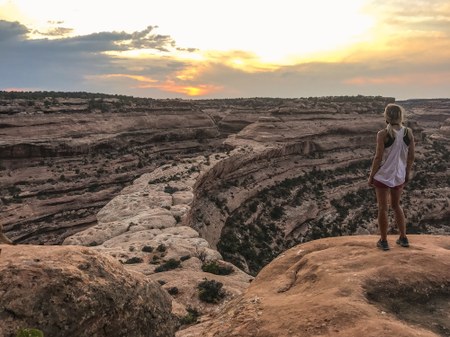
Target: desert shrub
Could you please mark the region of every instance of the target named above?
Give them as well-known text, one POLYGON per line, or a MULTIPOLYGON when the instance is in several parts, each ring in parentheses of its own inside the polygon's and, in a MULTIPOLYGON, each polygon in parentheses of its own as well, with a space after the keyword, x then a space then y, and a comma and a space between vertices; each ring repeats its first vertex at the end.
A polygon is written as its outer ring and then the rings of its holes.
POLYGON ((179 293, 179 289, 176 287, 171 287, 167 289, 168 293, 171 295, 177 295, 179 293))
POLYGON ((156 255, 153 255, 152 260, 148 263, 153 264, 159 264, 160 257, 156 255))
POLYGON ((44 337, 44 335, 42 331, 37 329, 31 329, 27 328, 25 329, 20 329, 17 333, 16 337, 44 337))
POLYGON ((223 284, 214 280, 209 280, 205 279, 205 280, 199 283, 197 287, 199 291, 199 299, 202 301, 209 303, 217 303, 222 299, 225 297, 225 292, 222 288, 223 284))
POLYGON ((123 263, 126 264, 131 264, 142 263, 143 261, 143 259, 139 257, 133 257, 128 259, 123 263))
POLYGON ((159 252, 164 252, 168 249, 167 248, 164 244, 160 244, 157 248, 156 250, 159 252))
POLYGON ((142 252, 146 252, 150 253, 153 252, 153 247, 148 245, 145 245, 144 247, 143 245, 142 252))
POLYGON ((257 211, 258 203, 259 202, 255 201, 251 203, 250 202, 249 209, 252 213, 255 213, 257 211))
POLYGON ((99 190, 100 188, 100 186, 96 183, 94 183, 89 186, 88 187, 88 191, 91 192, 95 192, 99 190))
POLYGON ((187 325, 192 324, 197 322, 198 318, 200 315, 199 311, 189 306, 186 309, 187 313, 184 317, 180 318, 180 323, 183 325, 187 325))
POLYGON ((215 260, 214 261, 210 261, 203 264, 201 269, 205 272, 211 273, 217 275, 228 275, 232 273, 234 269, 230 266, 224 265, 222 265, 215 260))
POLYGON ((281 218, 283 214, 283 208, 280 206, 275 206, 270 213, 271 218, 275 220, 277 220, 281 218))
POLYGON ((191 258, 191 256, 189 255, 183 255, 185 256, 181 256, 180 259, 181 261, 185 261, 191 258))
POLYGON ((173 259, 170 259, 155 269, 155 272, 161 272, 175 269, 179 267, 180 267, 181 262, 172 258, 173 259))
POLYGON ((166 185, 164 189, 164 192, 170 194, 172 194, 180 190, 176 187, 173 187, 169 185, 166 185))

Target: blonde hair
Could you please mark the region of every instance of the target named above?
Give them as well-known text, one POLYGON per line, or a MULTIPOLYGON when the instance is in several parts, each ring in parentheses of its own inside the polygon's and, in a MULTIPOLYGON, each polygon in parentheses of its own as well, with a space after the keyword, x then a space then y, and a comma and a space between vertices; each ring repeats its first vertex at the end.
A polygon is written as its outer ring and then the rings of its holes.
POLYGON ((386 106, 384 113, 384 117, 386 121, 387 125, 386 129, 388 134, 391 138, 395 138, 395 134, 393 130, 392 125, 398 125, 402 126, 404 114, 403 108, 400 106, 396 104, 391 103, 386 106))

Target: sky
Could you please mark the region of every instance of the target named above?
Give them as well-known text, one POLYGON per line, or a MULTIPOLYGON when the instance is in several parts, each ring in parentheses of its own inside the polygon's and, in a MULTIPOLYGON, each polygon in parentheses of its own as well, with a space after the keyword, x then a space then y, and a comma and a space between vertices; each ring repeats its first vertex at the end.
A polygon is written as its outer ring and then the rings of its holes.
POLYGON ((354 95, 387 96, 399 99, 420 98, 450 98, 450 0, 183 0, 0 0, 0 90, 43 91, 84 91, 158 98, 173 98, 300 97, 354 95))

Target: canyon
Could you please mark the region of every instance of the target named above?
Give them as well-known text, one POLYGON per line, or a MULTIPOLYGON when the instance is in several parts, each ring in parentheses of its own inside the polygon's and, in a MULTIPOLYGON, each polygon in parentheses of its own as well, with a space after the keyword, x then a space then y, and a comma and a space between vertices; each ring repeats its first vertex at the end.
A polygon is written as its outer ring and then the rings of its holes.
MULTIPOLYGON (((110 255, 126 268, 162 285, 172 296, 172 313, 181 318, 194 308, 206 318, 242 297, 262 269, 287 251, 307 242, 336 236, 365 236, 373 240, 377 230, 375 192, 367 186, 367 179, 375 148, 376 132, 385 125, 382 113, 387 103, 394 102, 395 98, 358 96, 285 99, 259 98, 211 100, 159 100, 80 93, 0 93, 0 100, 0 224, 8 237, 18 244, 85 246, 94 251, 110 255), (221 283, 226 290, 225 298, 218 303, 205 303, 198 298, 198 282, 205 278, 221 283), (205 271, 205 265, 226 268, 230 274, 220 275, 205 271)), ((407 114, 406 125, 412 128, 417 143, 413 178, 406 187, 403 201, 409 234, 449 235, 450 229, 450 176, 448 169, 450 142, 450 99, 400 101, 407 114)), ((391 222, 390 234, 396 233, 395 225, 391 222)))

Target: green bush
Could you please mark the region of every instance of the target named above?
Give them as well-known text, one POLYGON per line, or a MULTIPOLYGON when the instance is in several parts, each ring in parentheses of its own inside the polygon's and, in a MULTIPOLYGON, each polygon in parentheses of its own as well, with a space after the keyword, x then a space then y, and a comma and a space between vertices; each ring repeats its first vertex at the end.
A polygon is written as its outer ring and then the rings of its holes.
POLYGON ((275 220, 280 220, 283 215, 284 212, 282 207, 277 205, 277 206, 274 207, 270 213, 271 218, 275 220))
POLYGON ((44 335, 42 331, 37 329, 31 329, 27 328, 25 329, 20 329, 17 333, 16 337, 44 337, 44 335))
POLYGON ((163 244, 162 243, 155 249, 159 252, 165 252, 167 249, 167 247, 163 244))
POLYGON ((139 257, 133 257, 128 259, 123 263, 126 264, 133 264, 142 263, 143 261, 143 259, 139 257))
POLYGON ((164 189, 164 192, 170 194, 172 194, 180 190, 176 187, 173 187, 169 185, 166 185, 164 189))
POLYGON ((201 269, 205 272, 211 273, 217 275, 228 275, 232 273, 234 269, 230 266, 222 265, 215 260, 214 261, 210 261, 203 264, 201 269))
POLYGON ((181 261, 185 261, 191 258, 191 256, 189 255, 183 255, 185 256, 181 256, 180 259, 181 261))
POLYGON ((167 289, 168 293, 171 295, 175 295, 179 294, 179 289, 176 287, 171 287, 167 289))
POLYGON ((199 291, 199 299, 205 302, 210 303, 217 303, 222 299, 225 297, 225 292, 222 288, 223 284, 214 280, 208 280, 206 279, 197 285, 197 287, 199 291))
POLYGON ((187 313, 188 312, 184 317, 180 318, 180 323, 183 325, 187 325, 196 323, 200 314, 196 309, 189 306, 186 309, 187 313))
POLYGON ((171 270, 180 267, 181 262, 172 258, 173 259, 170 259, 163 264, 155 268, 155 272, 161 272, 171 270))
POLYGON ((148 252, 149 253, 153 252, 153 247, 148 245, 146 245, 142 247, 142 251, 144 252, 148 252))

